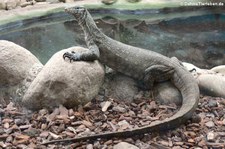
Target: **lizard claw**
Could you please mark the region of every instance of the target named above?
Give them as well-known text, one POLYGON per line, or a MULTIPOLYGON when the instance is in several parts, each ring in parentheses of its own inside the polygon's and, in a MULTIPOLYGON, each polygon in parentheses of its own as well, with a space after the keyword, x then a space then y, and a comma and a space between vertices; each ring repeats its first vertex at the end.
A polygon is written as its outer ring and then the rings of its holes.
POLYGON ((73 50, 71 53, 69 52, 64 53, 63 56, 64 61, 67 57, 69 60, 71 61, 69 62, 74 61, 79 61, 81 56, 79 53, 75 53, 73 50))
POLYGON ((72 55, 68 52, 67 52, 63 54, 63 59, 66 60, 64 59, 68 58, 70 59, 70 55, 72 55))

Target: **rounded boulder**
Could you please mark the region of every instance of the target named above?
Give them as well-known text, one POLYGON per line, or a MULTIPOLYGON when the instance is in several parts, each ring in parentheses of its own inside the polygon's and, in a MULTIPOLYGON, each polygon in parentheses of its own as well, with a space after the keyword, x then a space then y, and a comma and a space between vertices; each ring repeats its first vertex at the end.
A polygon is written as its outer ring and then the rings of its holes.
POLYGON ((98 93, 101 85, 102 85, 104 78, 104 68, 97 60, 92 62, 80 61, 71 62, 67 59, 63 60, 63 54, 66 52, 84 52, 89 50, 81 47, 72 47, 67 49, 62 50, 53 55, 40 72, 31 84, 28 89, 24 96, 23 101, 24 105, 28 108, 33 110, 37 110, 43 108, 52 108, 61 104, 67 107, 74 107, 88 102, 94 98, 98 93))
POLYGON ((0 87, 6 87, 13 86, 19 84, 25 79, 26 79, 29 74, 30 70, 32 69, 34 65, 42 65, 38 59, 30 52, 24 48, 12 42, 4 40, 0 40, 0 87))

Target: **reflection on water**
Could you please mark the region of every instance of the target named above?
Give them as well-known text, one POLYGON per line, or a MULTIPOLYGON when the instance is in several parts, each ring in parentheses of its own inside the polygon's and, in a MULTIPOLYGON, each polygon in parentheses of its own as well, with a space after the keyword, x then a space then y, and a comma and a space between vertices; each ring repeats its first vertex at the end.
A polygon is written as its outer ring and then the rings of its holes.
MULTIPOLYGON (((210 68, 216 65, 225 64, 225 14, 213 14, 209 15, 195 16, 193 17, 173 19, 168 21, 163 20, 153 21, 149 21, 131 20, 121 21, 111 17, 106 17, 102 19, 95 20, 99 28, 107 35, 115 39, 130 45, 152 50, 163 54, 170 57, 175 56, 182 61, 189 62, 203 68, 210 68)), ((37 27, 2 35, 0 35, 0 39, 9 40, 14 42, 28 49, 44 63, 56 52, 62 49, 74 46, 85 46, 84 37, 81 28, 77 25, 75 21, 65 21, 67 22, 38 26, 37 27)))

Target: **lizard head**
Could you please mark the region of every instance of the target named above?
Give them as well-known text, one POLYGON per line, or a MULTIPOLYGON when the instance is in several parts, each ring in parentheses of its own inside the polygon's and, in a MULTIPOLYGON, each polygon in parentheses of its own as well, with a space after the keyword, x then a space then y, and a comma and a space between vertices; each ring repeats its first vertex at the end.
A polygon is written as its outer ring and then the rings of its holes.
POLYGON ((66 12, 74 16, 78 22, 79 21, 82 20, 85 16, 87 12, 87 9, 82 6, 74 6, 76 7, 71 7, 65 8, 65 12, 66 12))

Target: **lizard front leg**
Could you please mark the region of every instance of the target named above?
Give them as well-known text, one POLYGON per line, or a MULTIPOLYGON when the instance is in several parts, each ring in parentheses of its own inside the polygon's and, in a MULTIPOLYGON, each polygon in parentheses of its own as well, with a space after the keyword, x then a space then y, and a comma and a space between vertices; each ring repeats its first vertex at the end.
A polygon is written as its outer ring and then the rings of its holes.
POLYGON ((174 72, 174 69, 171 67, 166 66, 162 65, 154 65, 149 67, 145 70, 145 74, 143 80, 145 87, 149 89, 152 89, 153 87, 154 82, 160 82, 164 81, 169 80, 174 72))
POLYGON ((91 37, 91 36, 88 31, 84 30, 85 34, 85 37, 86 43, 88 47, 89 51, 80 53, 81 52, 76 52, 72 51, 71 53, 69 52, 64 53, 63 58, 66 59, 64 58, 69 58, 71 62, 72 61, 93 61, 99 59, 100 55, 99 49, 91 37))
POLYGON ((89 50, 88 52, 79 53, 77 52, 66 52, 63 56, 64 59, 69 57, 70 61, 93 61, 99 59, 100 54, 99 49, 93 40, 92 36, 87 25, 85 25, 85 20, 84 22, 86 15, 86 10, 82 7, 76 7, 70 10, 68 9, 65 10, 69 13, 72 13, 76 18, 82 28, 84 32, 85 38, 86 43, 89 50))

